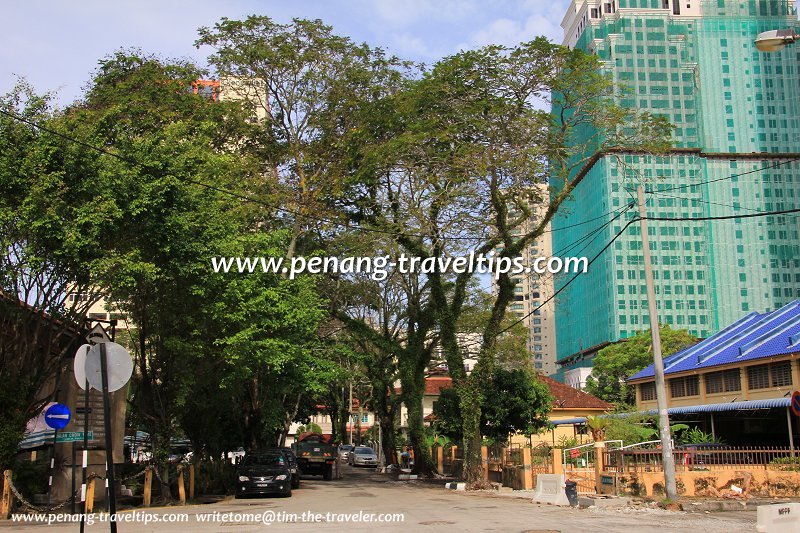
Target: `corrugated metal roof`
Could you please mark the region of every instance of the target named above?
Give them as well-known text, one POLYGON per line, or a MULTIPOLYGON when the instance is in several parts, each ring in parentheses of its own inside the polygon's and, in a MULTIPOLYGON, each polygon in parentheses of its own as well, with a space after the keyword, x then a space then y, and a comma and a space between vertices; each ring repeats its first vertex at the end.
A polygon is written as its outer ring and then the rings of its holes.
MULTIPOLYGON (((669 415, 697 414, 702 413, 739 411, 780 408, 786 408, 790 406, 792 398, 784 397, 769 399, 722 403, 668 408, 669 415)), ((576 417, 568 419, 554 420, 549 421, 555 426, 566 425, 584 424, 586 421, 586 417, 576 417)), ((621 413, 619 414, 612 414, 606 416, 628 416, 629 413, 621 413)), ((656 410, 645 411, 645 414, 657 414, 656 410)))
POLYGON ((549 421, 556 426, 562 425, 566 425, 583 424, 587 421, 585 417, 577 417, 573 418, 558 420, 553 420, 549 421))
MULTIPOLYGON (((779 309, 765 313, 750 313, 719 332, 692 346, 665 358, 665 374, 682 372, 800 352, 800 300, 796 300, 779 309)), ((655 376, 651 365, 627 379, 633 380, 655 376)))
MULTIPOLYGON (((790 406, 791 399, 787 397, 785 398, 780 398, 760 400, 744 401, 715 404, 708 404, 693 406, 668 408, 668 413, 671 415, 718 412, 779 408, 785 408, 790 406)), ((657 411, 651 411, 652 414, 657 411)))

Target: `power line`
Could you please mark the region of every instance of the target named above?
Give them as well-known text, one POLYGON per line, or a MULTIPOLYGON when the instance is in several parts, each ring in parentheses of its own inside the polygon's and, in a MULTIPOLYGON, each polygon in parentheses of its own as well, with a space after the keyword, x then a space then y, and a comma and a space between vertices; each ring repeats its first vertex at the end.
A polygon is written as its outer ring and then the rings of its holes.
MULTIPOLYGON (((250 196, 186 177, 177 177, 183 181, 195 185, 251 203, 277 210, 287 214, 317 222, 332 224, 348 229, 357 229, 369 232, 393 236, 398 233, 364 226, 355 227, 337 221, 321 218, 306 214, 250 196)), ((39 130, 46 132, 83 147, 95 151, 137 167, 148 170, 144 164, 132 158, 114 152, 105 148, 97 146, 47 127, 24 117, 0 108, 0 113, 39 130)), ((603 218, 617 211, 613 210, 597 217, 574 224, 544 231, 543 234, 567 229, 583 225, 603 218)), ((477 238, 469 237, 451 237, 448 239, 457 240, 473 241, 477 238)), ((429 236, 418 234, 409 234, 408 237, 424 239, 429 236)))
POLYGON ((679 196, 664 194, 660 192, 654 191, 645 191, 645 194, 650 194, 654 196, 658 196, 675 199, 684 200, 684 199, 705 204, 726 207, 733 209, 740 209, 749 211, 757 213, 761 213, 762 211, 755 209, 737 205, 714 202, 697 198, 691 198, 684 196, 679 196))
MULTIPOLYGON (((664 221, 682 221, 689 222, 694 221, 727 220, 741 218, 758 218, 768 216, 775 216, 785 214, 800 213, 800 208, 795 209, 736 215, 706 217, 688 218, 648 217, 643 218, 647 220, 664 221)), ((563 291, 579 277, 582 273, 576 273, 572 278, 534 309, 511 324, 499 332, 497 336, 501 335, 535 314, 535 312, 541 309, 563 291)), ((592 265, 627 229, 632 224, 640 220, 640 216, 636 216, 627 222, 601 250, 588 262, 587 267, 592 265)), ((477 345, 480 346, 481 342, 474 342, 463 346, 467 348, 477 345)))
MULTIPOLYGON (((534 309, 497 333, 497 337, 507 332, 514 327, 533 315, 551 301, 559 294, 563 291, 579 277, 581 276, 581 273, 577 273, 571 278, 561 287, 534 309)), ((640 219, 636 216, 625 224, 603 248, 588 262, 587 267, 592 265, 627 229, 631 225, 640 219)), ((480 346, 483 342, 475 342, 460 346, 463 348, 468 348, 474 346, 480 346)))
MULTIPOLYGON (((785 161, 772 163, 772 164, 759 168, 718 178, 702 181, 696 183, 674 186, 661 189, 658 192, 667 192, 675 190, 681 190, 717 182, 729 180, 767 170, 774 169, 789 163, 800 161, 800 158, 792 158, 785 161)), ((634 192, 636 189, 632 190, 626 187, 625 190, 629 192, 634 192)))
POLYGON ((800 208, 795 209, 783 210, 765 212, 761 212, 745 214, 718 216, 694 217, 683 217, 677 218, 648 216, 644 219, 658 221, 669 221, 673 222, 677 221, 682 222, 705 221, 751 218, 758 218, 768 216, 774 216, 795 213, 800 213, 800 208))

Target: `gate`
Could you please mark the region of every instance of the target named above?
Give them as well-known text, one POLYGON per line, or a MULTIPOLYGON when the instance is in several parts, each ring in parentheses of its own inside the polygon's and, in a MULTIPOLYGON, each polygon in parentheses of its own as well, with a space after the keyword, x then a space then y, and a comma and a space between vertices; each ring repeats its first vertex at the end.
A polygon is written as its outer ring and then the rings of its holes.
MULTIPOLYGON (((595 451, 594 443, 591 443, 562 450, 562 461, 566 478, 577 483, 577 492, 580 494, 592 494, 596 493, 595 451)), ((611 441, 605 441, 606 451, 615 450, 621 448, 623 444, 621 440, 613 440, 611 441)))

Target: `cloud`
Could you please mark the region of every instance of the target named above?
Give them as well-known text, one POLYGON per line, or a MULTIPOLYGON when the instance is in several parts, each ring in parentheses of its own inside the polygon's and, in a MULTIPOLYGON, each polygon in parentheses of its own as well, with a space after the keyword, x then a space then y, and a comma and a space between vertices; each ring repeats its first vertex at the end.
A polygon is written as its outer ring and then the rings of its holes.
POLYGON ((561 42, 563 33, 560 23, 571 0, 557 0, 546 4, 538 0, 534 1, 528 0, 519 4, 519 11, 529 13, 516 19, 498 18, 493 20, 472 34, 470 45, 475 46, 494 44, 513 46, 521 42, 529 41, 538 36, 543 35, 556 42, 561 42))
POLYGON ((419 22, 429 23, 434 20, 445 21, 455 21, 475 14, 478 9, 478 2, 474 0, 444 0, 433 2, 426 0, 375 0, 367 4, 368 8, 383 22, 395 27, 406 27, 419 22))
POLYGON ((392 51, 404 55, 409 55, 427 58, 434 58, 439 57, 430 50, 427 44, 419 37, 414 36, 407 33, 392 34, 391 40, 392 51))

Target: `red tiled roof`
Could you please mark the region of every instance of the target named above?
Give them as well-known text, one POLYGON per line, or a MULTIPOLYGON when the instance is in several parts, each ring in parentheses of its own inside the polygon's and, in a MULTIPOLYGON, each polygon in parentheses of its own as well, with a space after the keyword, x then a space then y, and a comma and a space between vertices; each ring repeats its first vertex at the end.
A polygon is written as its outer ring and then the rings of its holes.
MULTIPOLYGON (((574 388, 548 377, 541 375, 537 375, 538 379, 549 388, 550 392, 553 397, 553 409, 586 409, 609 410, 614 406, 590 394, 574 388)), ((439 396, 441 389, 452 388, 452 379, 448 376, 432 376, 425 379, 425 395, 439 396)), ((401 388, 394 389, 398 395, 401 393, 401 388)))
MULTIPOLYGON (((538 375, 538 379, 548 387, 553 398, 553 409, 593 409, 604 410, 613 409, 612 405, 592 395, 559 382, 551 378, 542 375, 538 375)), ((425 387, 425 395, 431 395, 438 396, 441 389, 452 388, 452 379, 448 376, 435 376, 426 378, 425 387)), ((401 389, 396 389, 398 395, 401 389)))
POLYGON ((426 378, 425 383, 425 395, 439 395, 441 389, 448 389, 452 387, 452 379, 448 376, 436 376, 426 378))
POLYGON ((553 397, 553 409, 600 409, 605 410, 613 408, 613 405, 606 402, 592 395, 559 382, 551 378, 539 374, 538 378, 541 382, 548 386, 553 397))

